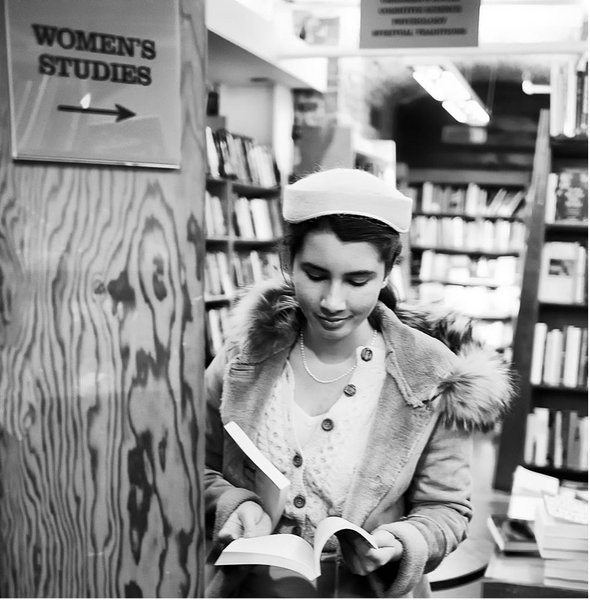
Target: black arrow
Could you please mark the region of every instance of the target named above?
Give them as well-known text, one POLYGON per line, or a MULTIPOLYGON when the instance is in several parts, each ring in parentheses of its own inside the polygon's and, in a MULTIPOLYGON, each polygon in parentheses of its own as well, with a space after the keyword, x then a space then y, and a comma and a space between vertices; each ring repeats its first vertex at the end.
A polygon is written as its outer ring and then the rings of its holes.
POLYGON ((118 104, 115 104, 116 109, 85 108, 78 106, 62 105, 58 105, 57 109, 61 111, 69 112, 90 113, 94 114, 113 115, 117 115, 116 122, 118 122, 135 116, 137 114, 118 104))

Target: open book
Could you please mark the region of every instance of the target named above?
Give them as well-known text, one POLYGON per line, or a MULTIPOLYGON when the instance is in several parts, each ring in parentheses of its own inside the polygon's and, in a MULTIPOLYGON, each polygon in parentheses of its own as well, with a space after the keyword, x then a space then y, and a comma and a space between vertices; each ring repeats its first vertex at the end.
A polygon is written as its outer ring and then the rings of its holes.
POLYGON ((226 477, 233 484, 244 481, 248 482, 248 488, 256 493, 261 499, 264 509, 270 517, 274 529, 280 519, 288 496, 290 482, 269 459, 265 457, 243 430, 233 420, 224 426, 229 438, 226 477))
POLYGON ((321 573, 320 561, 322 550, 329 538, 333 535, 358 535, 365 539, 370 546, 377 548, 374 538, 362 528, 341 517, 331 516, 321 520, 316 530, 313 546, 302 538, 292 534, 278 534, 248 538, 240 538, 232 542, 222 551, 214 565, 219 566, 249 564, 256 564, 276 566, 296 571, 311 581, 317 578, 321 573))

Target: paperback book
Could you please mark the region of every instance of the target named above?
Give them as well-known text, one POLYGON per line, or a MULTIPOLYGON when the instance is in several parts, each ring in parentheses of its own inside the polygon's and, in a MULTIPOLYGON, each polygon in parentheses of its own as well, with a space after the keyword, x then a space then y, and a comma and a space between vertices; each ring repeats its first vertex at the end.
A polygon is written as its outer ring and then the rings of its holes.
POLYGON ((501 551, 507 553, 515 553, 538 554, 537 544, 534 535, 530 522, 522 519, 512 519, 504 514, 489 514, 487 521, 487 526, 496 544, 501 551))
POLYGON ((278 534, 248 538, 239 538, 233 541, 223 550, 215 563, 216 566, 221 566, 247 564, 254 564, 276 566, 295 571, 312 581, 321 575, 321 565, 320 561, 322 550, 329 538, 335 535, 339 538, 343 536, 357 536, 363 539, 373 548, 377 548, 377 544, 372 536, 360 527, 341 517, 332 516, 324 519, 318 524, 312 545, 302 538, 292 534, 278 534))
POLYGON ((228 465, 225 474, 226 478, 232 483, 248 481, 248 488, 255 492, 262 500, 263 507, 272 520, 273 529, 277 524, 282 514, 289 493, 290 483, 286 476, 264 455, 236 422, 232 421, 225 425, 225 429, 228 435, 228 441, 226 448, 228 455, 226 461, 228 465))

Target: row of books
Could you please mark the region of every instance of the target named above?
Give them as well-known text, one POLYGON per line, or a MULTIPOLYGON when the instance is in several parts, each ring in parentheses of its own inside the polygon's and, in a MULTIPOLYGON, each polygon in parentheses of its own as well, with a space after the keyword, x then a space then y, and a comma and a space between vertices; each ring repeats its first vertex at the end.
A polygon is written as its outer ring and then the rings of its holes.
POLYGON ((588 169, 565 168, 559 171, 548 173, 545 212, 545 223, 588 223, 588 169))
POLYGON ((483 286, 471 286, 451 285, 435 282, 419 283, 416 287, 417 293, 417 300, 422 303, 439 303, 464 315, 476 319, 494 319, 501 320, 510 319, 517 315, 519 307, 520 290, 518 286, 507 286, 500 288, 491 288, 483 286))
POLYGON ((410 234, 412 246, 433 248, 443 246, 448 248, 489 252, 520 252, 524 247, 526 236, 526 227, 524 223, 519 221, 509 221, 504 219, 494 220, 488 220, 484 219, 472 221, 466 220, 461 217, 440 217, 419 215, 414 217, 410 234))
POLYGON ((567 60, 556 61, 551 65, 550 88, 550 135, 571 137, 588 135, 588 62, 587 54, 578 59, 573 56, 567 60))
POLYGON ((425 282, 436 281, 462 285, 487 285, 491 286, 512 285, 519 285, 519 267, 518 258, 514 256, 501 256, 496 258, 484 257, 474 257, 462 254, 448 254, 431 250, 427 250, 421 253, 418 271, 420 280, 425 282))
POLYGON ((588 470, 588 417, 579 415, 577 411, 567 410, 551 410, 545 407, 536 407, 527 416, 524 451, 523 456, 525 463, 541 467, 552 467, 558 469, 566 468, 576 470, 588 470))
POLYGON ((234 134, 224 129, 213 131, 210 127, 206 127, 206 143, 208 172, 211 177, 220 178, 236 179, 242 182, 269 188, 276 187, 279 183, 273 155, 271 150, 268 146, 257 144, 250 138, 246 136, 234 134))
POLYGON ((231 214, 231 221, 228 225, 228 215, 220 198, 208 192, 205 197, 205 225, 207 236, 225 236, 229 234, 230 227, 234 236, 246 239, 267 240, 273 240, 281 237, 283 228, 278 198, 250 198, 242 196, 234 198, 231 214))
POLYGON ((551 241, 544 244, 542 251, 539 278, 538 299, 542 302, 550 302, 568 304, 584 304, 587 300, 587 248, 577 242, 551 241))
POLYGON ((572 388, 588 386, 588 329, 571 325, 562 328, 554 328, 550 329, 546 322, 536 322, 534 329, 533 346, 531 358, 530 383, 537 385, 562 386, 572 388))
POLYGON ((281 271, 280 259, 277 253, 273 251, 249 250, 247 251, 234 251, 229 255, 222 251, 211 251, 206 253, 205 262, 205 287, 208 297, 222 295, 231 298, 235 293, 236 289, 278 276, 281 271))
POLYGON ((410 185, 409 194, 415 198, 415 211, 433 214, 453 214, 471 217, 515 217, 520 216, 526 205, 526 195, 524 190, 510 190, 503 188, 493 189, 485 188, 473 182, 465 186, 456 186, 436 184, 428 181, 423 183, 420 189, 410 185))

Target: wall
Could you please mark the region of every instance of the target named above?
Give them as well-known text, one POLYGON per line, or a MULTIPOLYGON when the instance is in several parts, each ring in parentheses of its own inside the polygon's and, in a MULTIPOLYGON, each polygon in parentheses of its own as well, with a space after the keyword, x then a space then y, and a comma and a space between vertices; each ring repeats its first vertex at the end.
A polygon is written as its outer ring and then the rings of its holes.
POLYGON ((205 183, 204 152, 206 30, 203 0, 180 0, 182 129, 182 169, 178 171, 14 161, 10 156, 4 8, 0 2, 0 597, 75 597, 200 596, 203 592, 204 554, 202 488, 204 454, 203 417, 203 207, 205 183))

